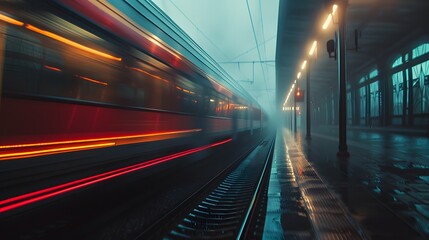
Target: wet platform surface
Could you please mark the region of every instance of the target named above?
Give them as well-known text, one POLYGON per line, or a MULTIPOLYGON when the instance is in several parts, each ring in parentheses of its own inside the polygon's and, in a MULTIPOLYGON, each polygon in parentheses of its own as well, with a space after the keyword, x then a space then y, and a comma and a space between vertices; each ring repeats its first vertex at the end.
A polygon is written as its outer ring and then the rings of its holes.
POLYGON ((279 131, 276 138, 269 186, 268 191, 267 212, 263 236, 263 239, 363 239, 367 238, 366 234, 344 205, 320 178, 312 166, 306 159, 300 148, 296 146, 294 137, 287 131, 279 131))
POLYGON ((328 186, 330 190, 338 196, 356 221, 362 226, 369 237, 373 239, 429 239, 429 138, 424 136, 394 133, 383 131, 378 132, 368 129, 349 130, 347 134, 349 152, 351 156, 347 159, 338 159, 336 155, 338 148, 338 131, 333 128, 320 128, 313 131, 311 140, 305 140, 305 131, 290 137, 297 145, 321 178, 328 186))

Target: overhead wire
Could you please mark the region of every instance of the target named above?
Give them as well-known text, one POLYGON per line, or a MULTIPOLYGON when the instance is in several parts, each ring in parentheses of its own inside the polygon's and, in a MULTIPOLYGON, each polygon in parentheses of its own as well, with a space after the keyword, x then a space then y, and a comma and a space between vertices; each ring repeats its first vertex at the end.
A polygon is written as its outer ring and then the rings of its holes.
MULTIPOLYGON (((254 37, 258 54, 259 60, 260 61, 262 62, 261 54, 260 52, 259 45, 257 39, 256 34, 252 17, 248 0, 246 0, 246 3, 249 16, 251 24, 254 37)), ((267 90, 268 88, 266 80, 265 73, 263 69, 262 64, 261 65, 262 73, 264 81, 264 83, 267 90)), ((268 91, 266 91, 268 97, 269 96, 270 96, 268 91)))
POLYGON ((170 0, 170 2, 185 18, 196 28, 198 32, 204 36, 210 43, 211 44, 227 59, 229 59, 229 58, 222 50, 222 49, 217 46, 202 30, 186 15, 172 0, 170 0))
MULTIPOLYGON (((232 58, 233 60, 237 59, 242 56, 252 51, 258 47, 255 47, 257 46, 253 47, 249 49, 244 52, 243 52, 236 56, 232 58)), ((277 35, 277 34, 274 35, 268 39, 258 45, 260 46, 264 45, 270 41, 274 39, 276 39, 277 35)))

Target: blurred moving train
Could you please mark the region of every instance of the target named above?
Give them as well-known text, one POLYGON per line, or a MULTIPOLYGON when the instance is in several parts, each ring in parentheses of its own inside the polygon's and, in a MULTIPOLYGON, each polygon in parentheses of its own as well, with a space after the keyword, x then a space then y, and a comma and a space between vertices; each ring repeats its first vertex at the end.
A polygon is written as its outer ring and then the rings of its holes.
POLYGON ((263 114, 257 102, 241 88, 201 49, 150 1, 128 0, 54 0, 48 1, 0 0, 0 81, 1 85, 0 118, 0 160, 8 160, 138 143, 193 136, 190 141, 209 141, 233 136, 238 133, 246 131, 250 133, 263 127, 263 114))

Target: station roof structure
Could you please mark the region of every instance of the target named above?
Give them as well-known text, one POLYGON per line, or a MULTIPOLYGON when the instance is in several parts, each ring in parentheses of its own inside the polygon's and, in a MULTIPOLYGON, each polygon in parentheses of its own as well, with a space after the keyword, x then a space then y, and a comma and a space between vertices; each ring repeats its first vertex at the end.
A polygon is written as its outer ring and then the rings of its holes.
MULTIPOLYGON (((334 20, 326 30, 321 29, 335 1, 324 1, 302 0, 300 1, 280 1, 276 56, 276 73, 277 103, 280 108, 299 71, 304 60, 308 58, 308 52, 313 41, 317 41, 317 54, 311 65, 311 95, 313 100, 326 95, 326 91, 330 89, 336 89, 337 83, 337 63, 333 58, 329 58, 326 48, 326 44, 329 39, 334 39, 337 26, 334 20)), ((427 23, 427 0, 414 0, 410 1, 396 0, 348 0, 346 12, 346 53, 348 77, 350 82, 359 77, 352 78, 357 74, 376 64, 380 56, 385 56, 392 52, 400 51, 405 43, 415 42, 417 44, 423 39, 416 39, 416 36, 421 36, 423 32, 427 32, 429 27, 427 23), (357 40, 357 51, 356 46, 355 39, 357 40)), ((397 56, 391 56, 392 61, 397 56)), ((377 63, 391 65, 390 63, 377 63)), ((301 86, 303 82, 297 81, 301 86)), ((305 79, 305 75, 300 78, 305 79)))

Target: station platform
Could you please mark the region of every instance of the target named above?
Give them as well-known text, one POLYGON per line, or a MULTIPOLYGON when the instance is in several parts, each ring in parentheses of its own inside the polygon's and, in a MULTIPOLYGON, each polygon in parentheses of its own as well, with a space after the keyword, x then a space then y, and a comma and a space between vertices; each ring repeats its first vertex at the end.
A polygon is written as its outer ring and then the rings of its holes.
POLYGON ((358 129, 348 130, 348 147, 351 156, 346 159, 337 158, 338 142, 337 130, 333 128, 321 128, 314 131, 310 140, 306 140, 304 132, 294 133, 287 129, 279 130, 277 134, 268 193, 267 212, 263 236, 264 239, 425 239, 429 237, 429 204, 429 166, 429 139, 424 136, 400 134, 387 131, 380 132, 358 129))

